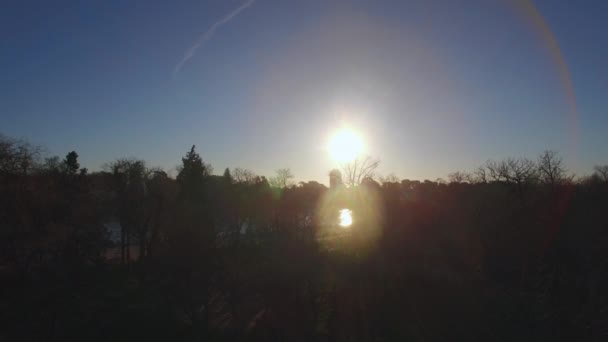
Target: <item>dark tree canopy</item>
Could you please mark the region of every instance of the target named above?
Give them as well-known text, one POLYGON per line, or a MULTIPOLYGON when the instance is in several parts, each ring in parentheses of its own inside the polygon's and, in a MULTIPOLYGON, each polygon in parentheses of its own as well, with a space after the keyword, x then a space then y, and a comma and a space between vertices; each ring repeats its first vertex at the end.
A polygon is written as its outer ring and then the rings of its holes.
POLYGON ((341 170, 329 171, 329 187, 315 181, 294 183, 290 169, 281 169, 269 180, 245 168, 226 169, 216 176, 193 147, 183 158, 177 178, 136 158, 119 158, 107 164, 102 171, 85 172, 73 151, 64 158, 44 156, 40 148, 26 142, 2 137, 0 145, 0 341, 366 341, 604 341, 608 315, 608 236, 606 214, 608 206, 608 166, 597 166, 589 177, 572 178, 557 152, 545 152, 535 159, 511 158, 488 162, 471 172, 455 171, 444 181, 401 179, 393 175, 374 178, 375 160, 359 161, 346 172, 348 186, 343 186, 341 170))

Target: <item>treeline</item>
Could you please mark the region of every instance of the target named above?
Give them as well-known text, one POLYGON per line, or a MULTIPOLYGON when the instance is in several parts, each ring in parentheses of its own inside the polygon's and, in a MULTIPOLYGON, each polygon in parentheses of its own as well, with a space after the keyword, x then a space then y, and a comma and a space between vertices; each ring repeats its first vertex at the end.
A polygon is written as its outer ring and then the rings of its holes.
POLYGON ((270 180, 243 169, 227 170, 216 176, 193 147, 184 155, 176 178, 135 158, 111 161, 98 173, 80 167, 76 151, 63 157, 43 158, 42 149, 23 141, 1 137, 0 148, 0 340, 90 341, 165 340, 290 340, 299 341, 417 340, 602 340, 608 333, 608 166, 598 166, 590 177, 576 178, 568 173, 557 153, 547 151, 536 160, 522 158, 490 161, 472 172, 453 172, 446 181, 418 181, 373 177, 373 168, 350 165, 346 172, 330 171, 330 188, 316 182, 294 183, 290 170, 281 168, 270 180), (339 209, 352 209, 353 225, 347 229, 336 225, 339 209))

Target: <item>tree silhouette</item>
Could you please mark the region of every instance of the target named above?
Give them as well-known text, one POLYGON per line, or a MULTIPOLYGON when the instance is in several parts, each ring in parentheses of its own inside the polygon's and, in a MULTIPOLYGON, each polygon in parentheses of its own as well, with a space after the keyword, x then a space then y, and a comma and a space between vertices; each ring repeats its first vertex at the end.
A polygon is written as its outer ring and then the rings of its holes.
POLYGON ((24 175, 32 172, 38 166, 41 153, 41 147, 33 145, 26 141, 9 138, 0 134, 0 172, 6 174, 20 174, 24 175))
POLYGON ((74 151, 70 151, 66 156, 63 162, 67 174, 73 175, 77 174, 78 171, 80 167, 80 165, 78 162, 78 154, 74 151))
POLYGON ((382 177, 379 177, 380 184, 381 183, 399 183, 400 181, 400 179, 393 173, 391 173, 386 176, 382 177))
POLYGON ((182 197, 183 199, 194 200, 198 200, 202 199, 202 193, 205 180, 211 173, 210 167, 203 162, 201 157, 195 150, 195 145, 193 145, 191 149, 182 159, 182 164, 176 179, 180 186, 182 197))
POLYGON ((536 159, 512 158, 488 162, 472 172, 460 171, 449 174, 447 180, 425 181, 384 177, 380 185, 372 176, 375 163, 358 161, 346 178, 351 187, 343 187, 341 170, 329 172, 329 187, 314 181, 291 184, 291 172, 285 172, 281 181, 272 178, 273 189, 266 178, 245 169, 225 170, 223 175, 214 175, 193 147, 184 157, 176 179, 136 158, 117 159, 105 166, 103 171, 82 172, 75 153, 63 160, 44 156, 37 147, 20 140, 0 138, 0 148, 0 340, 128 340, 279 340, 312 341, 375 340, 602 340, 608 299, 606 209, 608 205, 608 167, 598 165, 590 177, 571 179, 560 156, 547 150, 536 159), (352 211, 353 223, 349 228, 336 226, 336 217, 344 207, 352 211), (117 219, 121 227, 119 238, 105 227, 117 219), (120 239, 121 261, 113 252, 115 239, 120 239), (131 257, 131 247, 139 248, 138 261, 131 257))
POLYGON ((50 157, 46 158, 42 167, 46 172, 53 172, 57 173, 61 171, 62 167, 63 167, 62 162, 58 156, 52 156, 54 157, 50 157))
MULTIPOLYGON (((147 228, 146 224, 147 218, 150 214, 146 209, 146 180, 148 172, 144 161, 135 159, 123 158, 110 163, 107 167, 110 171, 113 179, 113 191, 115 198, 113 202, 116 204, 115 211, 119 221, 121 230, 121 263, 124 264, 131 262, 131 238, 136 234, 141 236, 143 231, 147 228)), ((140 250, 140 258, 144 252, 140 250)))
POLYGON ((470 180, 470 178, 469 174, 460 171, 456 171, 456 172, 451 173, 448 175, 448 179, 449 183, 461 183, 466 182, 470 180))
POLYGON ((270 178, 270 185, 273 187, 280 188, 284 189, 293 185, 294 185, 293 179, 294 177, 290 169, 288 168, 283 168, 275 170, 275 176, 270 178))
POLYGON ((235 168, 234 171, 233 178, 235 182, 240 183, 247 184, 251 184, 255 183, 258 177, 253 171, 247 169, 241 168, 235 168))
POLYGON ((235 181, 234 180, 232 176, 229 168, 226 168, 223 174, 223 176, 225 180, 227 183, 231 184, 235 181))
POLYGON ((603 182, 608 182, 608 165, 598 165, 594 167, 594 176, 598 179, 603 182))
POLYGON ((562 158, 554 151, 547 150, 542 153, 539 157, 537 162, 539 174, 539 178, 541 182, 553 186, 566 182, 570 182, 573 178, 567 176, 567 170, 564 168, 562 158))
POLYGON ((358 158, 351 162, 345 164, 342 168, 344 179, 345 184, 350 187, 355 186, 361 184, 362 180, 366 178, 373 178, 375 171, 379 165, 380 161, 369 156, 361 158, 358 158))

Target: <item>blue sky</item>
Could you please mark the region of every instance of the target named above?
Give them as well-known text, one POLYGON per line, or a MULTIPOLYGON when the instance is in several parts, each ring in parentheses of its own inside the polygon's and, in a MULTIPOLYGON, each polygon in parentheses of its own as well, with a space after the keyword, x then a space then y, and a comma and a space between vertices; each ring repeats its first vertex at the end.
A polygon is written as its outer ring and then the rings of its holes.
POLYGON ((39 1, 3 1, 0 7, 0 132, 11 137, 22 137, 47 147, 49 154, 63 155, 74 149, 80 154, 81 164, 93 170, 118 157, 140 157, 152 165, 172 170, 192 144, 219 174, 226 167, 244 167, 269 176, 275 168, 290 167, 298 180, 317 180, 326 183, 328 170, 336 166, 323 149, 328 136, 346 123, 364 134, 370 154, 382 160, 380 173, 396 173, 400 178, 435 179, 456 170, 470 170, 491 158, 535 156, 546 149, 559 150, 571 170, 580 174, 590 173, 594 164, 608 164, 608 17, 608 1, 532 1, 548 26, 539 25, 518 1, 307 1, 257 0, 217 28, 175 72, 176 67, 201 36, 246 1, 39 1), (548 29, 559 45, 557 56, 543 30, 548 29), (577 112, 570 110, 572 93, 576 102, 577 112), (567 69, 559 68, 560 57, 565 63, 567 69))

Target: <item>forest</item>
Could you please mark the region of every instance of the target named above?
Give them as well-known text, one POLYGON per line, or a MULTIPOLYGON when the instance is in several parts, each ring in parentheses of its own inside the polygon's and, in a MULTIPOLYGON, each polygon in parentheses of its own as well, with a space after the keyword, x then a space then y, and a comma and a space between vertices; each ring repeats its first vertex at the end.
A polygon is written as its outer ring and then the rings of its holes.
POLYGON ((290 169, 280 169, 269 178, 238 168, 215 172, 194 147, 185 151, 176 176, 134 157, 111 160, 98 172, 81 167, 76 150, 61 157, 46 156, 42 147, 3 135, 0 139, 0 341, 445 341, 449 340, 538 341, 602 341, 608 337, 608 165, 596 165, 591 175, 572 176, 557 152, 547 150, 536 157, 490 160, 472 171, 455 171, 443 179, 420 181, 375 175, 379 161, 368 158, 328 172, 329 187, 316 181, 296 183, 290 169), (345 225, 339 222, 344 209, 353 214, 345 225))

